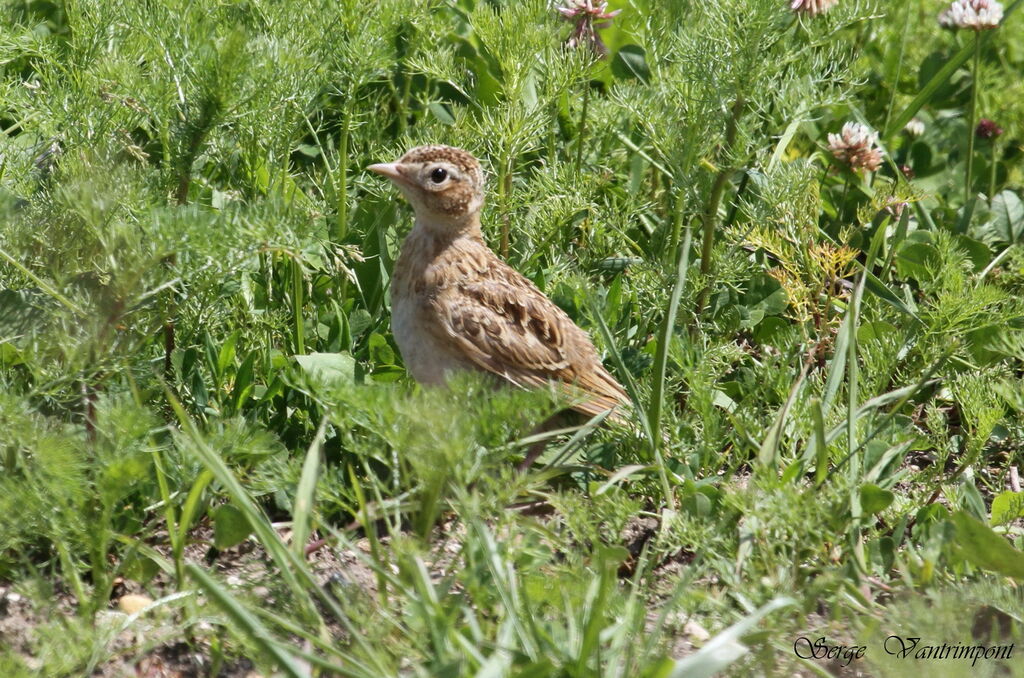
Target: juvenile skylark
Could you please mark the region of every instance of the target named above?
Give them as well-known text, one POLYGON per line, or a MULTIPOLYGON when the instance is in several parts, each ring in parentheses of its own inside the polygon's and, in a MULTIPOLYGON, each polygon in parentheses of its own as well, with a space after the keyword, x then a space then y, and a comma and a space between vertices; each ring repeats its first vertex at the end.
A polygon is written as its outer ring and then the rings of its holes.
POLYGON ((368 169, 391 179, 411 204, 415 213, 414 227, 404 242, 395 265, 391 289, 393 333, 409 372, 422 384, 444 384, 447 372, 473 369, 490 373, 522 388, 539 387, 553 382, 572 399, 574 409, 590 417, 612 409, 612 417, 620 419, 630 402, 623 388, 604 367, 588 335, 526 278, 498 258, 483 241, 479 214, 484 201, 484 177, 478 160, 469 152, 448 146, 432 145, 412 149, 395 162, 370 165, 368 169))

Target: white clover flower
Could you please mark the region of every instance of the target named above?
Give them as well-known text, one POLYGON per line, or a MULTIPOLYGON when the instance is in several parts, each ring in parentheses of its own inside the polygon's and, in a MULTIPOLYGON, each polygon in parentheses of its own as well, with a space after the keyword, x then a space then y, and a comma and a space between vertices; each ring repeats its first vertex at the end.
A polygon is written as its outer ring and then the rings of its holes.
POLYGON ((904 130, 911 138, 917 138, 923 135, 926 127, 923 121, 916 117, 914 117, 905 125, 904 130))
POLYGON ((995 29, 1003 19, 1003 5, 996 0, 955 0, 949 7, 941 12, 938 19, 941 26, 953 29, 968 29, 977 31, 995 29))
POLYGON ((832 7, 837 4, 838 0, 792 0, 790 7, 791 11, 805 13, 812 17, 818 14, 827 12, 832 7))
POLYGON ((836 159, 847 164, 855 171, 863 170, 876 171, 882 164, 883 152, 875 146, 879 135, 864 125, 854 122, 846 122, 839 134, 832 133, 828 135, 829 149, 836 159))

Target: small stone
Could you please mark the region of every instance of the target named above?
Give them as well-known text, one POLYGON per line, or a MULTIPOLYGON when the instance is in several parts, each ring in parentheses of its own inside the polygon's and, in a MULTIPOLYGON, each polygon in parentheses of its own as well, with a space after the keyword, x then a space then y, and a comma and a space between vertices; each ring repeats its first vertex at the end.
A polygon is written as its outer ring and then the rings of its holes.
POLYGON ((710 639, 711 635, 705 628, 695 621, 689 620, 683 627, 683 633, 692 638, 699 643, 703 643, 710 639))
POLYGON ((118 601, 118 605, 119 609, 127 614, 136 614, 154 602, 147 596, 139 594, 128 594, 121 597, 118 601))

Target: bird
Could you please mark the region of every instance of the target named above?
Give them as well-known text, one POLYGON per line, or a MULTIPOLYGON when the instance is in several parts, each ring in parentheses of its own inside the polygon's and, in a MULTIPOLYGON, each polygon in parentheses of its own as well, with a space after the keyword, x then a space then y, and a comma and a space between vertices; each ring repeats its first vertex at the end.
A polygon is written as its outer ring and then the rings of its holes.
POLYGON ((466 150, 446 145, 428 145, 410 149, 395 162, 372 164, 366 169, 390 179, 410 203, 415 214, 413 228, 403 241, 391 280, 392 332, 404 362, 414 380, 425 385, 444 385, 452 372, 472 370, 488 373, 512 385, 526 389, 553 385, 568 397, 573 410, 591 417, 607 412, 610 419, 625 423, 631 402, 624 388, 605 368, 589 335, 527 278, 503 261, 490 249, 483 238, 480 216, 485 197, 484 174, 478 160, 466 150))

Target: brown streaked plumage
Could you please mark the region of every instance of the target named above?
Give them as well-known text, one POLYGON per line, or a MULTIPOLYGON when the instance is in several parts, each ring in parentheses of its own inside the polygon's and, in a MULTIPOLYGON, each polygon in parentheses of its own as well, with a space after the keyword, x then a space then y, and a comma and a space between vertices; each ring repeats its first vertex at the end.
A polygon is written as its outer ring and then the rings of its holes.
POLYGON ((391 291, 393 332, 407 367, 417 381, 429 384, 444 384, 448 371, 474 369, 492 373, 520 387, 539 387, 555 381, 575 402, 574 409, 590 416, 612 409, 614 418, 622 419, 621 410, 630 406, 624 389, 603 366, 588 335, 526 278, 498 258, 486 245, 481 234, 479 215, 483 200, 483 174, 475 157, 463 150, 446 146, 424 146, 410 150, 396 162, 372 165, 368 168, 393 180, 416 211, 414 228, 404 242, 394 269, 391 291))

